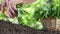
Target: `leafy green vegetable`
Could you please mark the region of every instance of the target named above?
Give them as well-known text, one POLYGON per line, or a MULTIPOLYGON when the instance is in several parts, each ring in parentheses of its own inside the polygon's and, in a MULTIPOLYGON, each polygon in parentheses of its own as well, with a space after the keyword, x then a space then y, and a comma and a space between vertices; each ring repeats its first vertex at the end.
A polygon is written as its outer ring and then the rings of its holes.
POLYGON ((43 28, 42 24, 39 24, 41 22, 40 19, 43 19, 43 18, 49 18, 49 17, 52 17, 52 18, 60 18, 60 0, 37 0, 37 1, 31 4, 29 4, 21 8, 17 8, 21 10, 18 10, 18 14, 19 16, 18 16, 18 19, 20 22, 19 23, 24 25, 26 25, 37 29, 39 29, 39 27, 43 28), (20 21, 21 18, 21 21, 20 21), (32 26, 32 25, 34 25, 32 26), (21 9, 22 9, 22 10, 21 9), (22 13, 21 13, 22 12, 22 13), (20 14, 20 15, 19 14, 20 14), (22 23, 21 22, 22 22, 22 23), (38 22, 38 23, 37 23, 38 22), (42 26, 42 27, 41 26, 42 26))
POLYGON ((36 20, 33 16, 33 12, 34 14, 33 10, 32 13, 30 12, 25 11, 22 7, 18 12, 18 22, 23 25, 28 25, 26 26, 32 27, 38 29, 39 29, 43 28, 42 24, 37 21, 36 20), (22 9, 22 10, 21 11, 21 9, 22 9))
POLYGON ((28 25, 26 26, 32 27, 36 29, 42 29, 43 27, 41 23, 39 22, 41 21, 36 21, 35 17, 34 19, 35 8, 34 4, 29 4, 31 5, 27 5, 24 7, 18 8, 18 22, 23 25, 28 25))

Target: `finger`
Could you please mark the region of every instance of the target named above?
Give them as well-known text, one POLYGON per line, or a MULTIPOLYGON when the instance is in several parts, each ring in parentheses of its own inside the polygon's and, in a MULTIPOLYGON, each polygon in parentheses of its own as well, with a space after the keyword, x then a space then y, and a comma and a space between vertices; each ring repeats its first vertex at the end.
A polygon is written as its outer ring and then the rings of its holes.
POLYGON ((13 16, 10 10, 10 8, 8 8, 7 13, 10 18, 13 18, 13 16))
POLYGON ((10 10, 14 17, 15 15, 16 17, 16 13, 15 12, 11 7, 10 10))
POLYGON ((11 12, 9 4, 7 2, 7 11, 8 17, 12 18, 13 16, 11 12))
POLYGON ((14 17, 13 13, 15 12, 11 9, 11 6, 8 0, 6 0, 8 11, 7 9, 8 15, 11 19, 12 18, 14 17))
POLYGON ((16 15, 15 16, 19 15, 18 14, 18 11, 15 5, 13 6, 15 7, 11 7, 12 9, 12 11, 13 9, 16 15), (15 8, 16 8, 16 9, 15 10, 15 8))
POLYGON ((15 11, 12 9, 10 5, 9 6, 10 10, 14 17, 16 15, 15 11))

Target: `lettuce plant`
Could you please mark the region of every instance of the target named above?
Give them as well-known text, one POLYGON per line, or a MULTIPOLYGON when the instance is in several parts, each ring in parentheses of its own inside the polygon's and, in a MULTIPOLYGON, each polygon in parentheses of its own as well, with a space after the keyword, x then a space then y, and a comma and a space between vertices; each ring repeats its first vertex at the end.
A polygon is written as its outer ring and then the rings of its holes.
POLYGON ((43 18, 49 18, 49 17, 52 17, 52 18, 60 18, 60 0, 37 0, 37 1, 31 4, 29 4, 20 8, 18 8, 19 10, 18 10, 18 20, 20 24, 23 24, 28 26, 33 27, 38 29, 40 27, 42 28, 41 26, 42 26, 42 24, 39 24, 40 21, 40 19, 43 19, 43 18), (38 27, 38 24, 41 25, 38 27), (32 26, 33 23, 33 26, 32 26), (38 22, 38 23, 37 23, 38 22), (34 24, 35 24, 35 25, 34 24), (34 27, 35 26, 35 27, 34 27))

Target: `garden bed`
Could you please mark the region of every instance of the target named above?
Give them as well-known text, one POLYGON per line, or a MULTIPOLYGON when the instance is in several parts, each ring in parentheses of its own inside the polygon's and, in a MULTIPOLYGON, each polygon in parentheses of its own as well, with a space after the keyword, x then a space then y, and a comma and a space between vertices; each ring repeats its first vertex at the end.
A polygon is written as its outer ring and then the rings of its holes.
POLYGON ((16 24, 11 24, 11 22, 2 20, 0 20, 0 34, 60 34, 60 32, 58 30, 57 32, 55 31, 41 30, 38 30, 31 28, 27 26, 24 26, 16 24))

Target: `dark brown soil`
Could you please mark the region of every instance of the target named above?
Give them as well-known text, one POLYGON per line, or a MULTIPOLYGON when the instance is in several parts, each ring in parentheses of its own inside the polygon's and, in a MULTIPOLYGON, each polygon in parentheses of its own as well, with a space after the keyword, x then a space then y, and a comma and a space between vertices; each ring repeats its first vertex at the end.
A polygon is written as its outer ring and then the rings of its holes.
POLYGON ((39 30, 36 30, 27 26, 24 26, 16 24, 11 24, 11 22, 2 20, 0 20, 0 34, 60 34, 59 30, 58 32, 54 31, 42 30, 43 31, 39 30))

